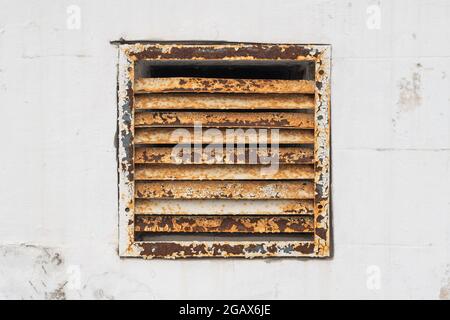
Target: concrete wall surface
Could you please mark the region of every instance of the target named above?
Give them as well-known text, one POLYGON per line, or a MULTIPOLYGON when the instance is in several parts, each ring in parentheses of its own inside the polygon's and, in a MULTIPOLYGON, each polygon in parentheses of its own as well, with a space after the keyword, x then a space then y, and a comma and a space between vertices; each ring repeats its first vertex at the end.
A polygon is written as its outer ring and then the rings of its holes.
POLYGON ((53 0, 0 0, 0 106, 1 110, 0 211, 0 299, 37 299, 222 298, 272 299, 353 298, 403 298, 450 299, 450 0, 341 1, 336 0, 284 1, 253 0, 239 1, 53 0), (301 260, 295 259, 255 260, 220 259, 161 261, 118 258, 117 171, 115 155, 117 48, 108 42, 122 37, 129 40, 216 40, 279 43, 315 43, 332 45, 332 206, 334 258, 326 260, 301 260))

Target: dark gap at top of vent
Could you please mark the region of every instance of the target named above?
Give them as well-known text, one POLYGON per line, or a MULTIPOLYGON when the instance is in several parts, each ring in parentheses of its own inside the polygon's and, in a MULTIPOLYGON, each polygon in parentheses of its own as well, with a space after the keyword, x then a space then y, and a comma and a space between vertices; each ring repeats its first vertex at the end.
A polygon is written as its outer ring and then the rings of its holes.
POLYGON ((203 78, 243 79, 262 79, 285 80, 314 80, 314 63, 311 61, 247 61, 243 60, 233 61, 194 61, 190 60, 174 61, 163 61, 141 60, 136 63, 135 68, 135 74, 136 78, 163 78, 180 77, 203 78))

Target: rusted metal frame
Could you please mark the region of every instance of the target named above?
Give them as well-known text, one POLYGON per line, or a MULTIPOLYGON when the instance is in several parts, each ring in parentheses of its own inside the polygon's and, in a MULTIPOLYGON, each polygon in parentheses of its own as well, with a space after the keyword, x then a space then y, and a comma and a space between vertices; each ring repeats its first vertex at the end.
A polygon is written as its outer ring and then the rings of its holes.
POLYGON ((134 96, 133 92, 134 68, 134 61, 123 48, 119 48, 118 90, 118 171, 119 179, 118 183, 119 199, 118 211, 119 217, 119 253, 122 257, 130 255, 130 250, 133 248, 134 238, 134 163, 133 159, 134 153, 134 112, 133 108, 134 96))
POLYGON ((221 45, 201 44, 169 44, 165 43, 157 44, 145 44, 138 43, 130 45, 123 45, 123 47, 128 47, 129 54, 135 56, 137 60, 295 60, 299 61, 304 60, 314 60, 319 55, 321 46, 314 45, 266 44, 226 44, 221 45))
MULTIPOLYGON (((140 242, 134 242, 126 253, 127 256, 150 258, 165 258, 208 257, 244 257, 248 258, 259 257, 321 257, 329 255, 329 230, 327 225, 325 239, 316 234, 314 242, 306 241, 268 241, 255 243, 235 242, 140 242)), ((227 45, 221 51, 216 51, 217 47, 212 46, 208 47, 195 45, 186 51, 178 46, 174 51, 175 45, 151 45, 135 44, 131 46, 125 44, 122 48, 137 59, 221 59, 279 59, 316 60, 316 65, 321 64, 317 58, 321 52, 327 52, 328 46, 320 46, 310 45, 306 46, 288 45, 284 46, 272 45, 239 45, 239 47, 227 45), (273 53, 262 52, 263 47, 273 53)), ((329 145, 325 143, 324 147, 322 143, 315 148, 315 155, 316 167, 325 171, 327 179, 324 183, 322 179, 324 172, 316 175, 315 182, 321 184, 315 189, 321 191, 328 190, 329 176, 328 165, 326 171, 321 160, 329 160, 329 145), (327 149, 325 153, 321 152, 323 149, 327 149)), ((323 196, 328 202, 328 194, 321 193, 319 198, 316 194, 314 213, 316 228, 323 229, 324 225, 324 219, 329 219, 328 204, 324 208, 317 200, 323 201, 323 196)), ((319 108, 323 110, 329 103, 329 95, 316 94, 316 112, 319 108), (324 105, 324 98, 328 98, 324 105)), ((316 123, 316 134, 323 136, 322 117, 316 123)), ((329 87, 328 78, 321 82, 326 85, 317 89, 320 93, 324 87, 329 87)), ((328 73, 317 76, 316 68, 316 82, 319 86, 319 79, 325 75, 329 78, 329 65, 328 73)), ((324 54, 321 58, 327 58, 324 54)))
POLYGON ((315 234, 314 238, 315 248, 315 255, 318 257, 327 257, 331 255, 330 246, 330 171, 331 167, 330 162, 330 107, 331 99, 330 94, 331 50, 331 46, 317 46, 318 53, 315 64, 316 86, 316 106, 315 115, 316 119, 315 130, 315 147, 314 151, 315 163, 315 206, 314 210, 315 224, 315 234))

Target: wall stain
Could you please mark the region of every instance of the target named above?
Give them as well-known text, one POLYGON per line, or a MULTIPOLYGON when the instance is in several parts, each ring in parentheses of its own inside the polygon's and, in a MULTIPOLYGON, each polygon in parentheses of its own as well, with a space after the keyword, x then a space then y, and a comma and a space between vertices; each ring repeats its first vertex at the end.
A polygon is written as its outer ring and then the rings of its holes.
POLYGON ((442 300, 450 300, 450 278, 448 282, 448 283, 440 289, 439 299, 440 298, 442 300))
POLYGON ((24 243, 20 244, 0 245, 0 274, 8 274, 8 283, 0 281, 0 299, 38 299, 59 300, 66 299, 66 294, 65 287, 67 283, 67 272, 64 264, 64 260, 59 248, 55 248, 32 244, 24 243), (15 291, 8 291, 6 285, 7 283, 14 287, 15 291))
POLYGON ((102 290, 104 289, 98 289, 94 291, 94 295, 95 299, 100 300, 115 300, 114 296, 112 295, 104 294, 106 293, 102 290))
POLYGON ((439 299, 444 300, 450 300, 450 265, 447 265, 447 270, 445 274, 446 281, 445 279, 444 282, 445 282, 444 284, 440 289, 439 295, 439 299))
POLYGON ((67 280, 59 285, 58 286, 55 290, 45 293, 45 298, 48 300, 66 300, 65 285, 67 284, 67 280))
POLYGON ((394 130, 396 129, 397 123, 400 119, 403 114, 414 111, 416 109, 422 104, 421 73, 422 65, 418 62, 415 66, 415 71, 413 71, 410 77, 402 77, 398 83, 399 93, 397 104, 397 109, 392 119, 391 119, 394 130))
MULTIPOLYGON (((416 71, 412 73, 410 80, 404 77, 400 80, 398 84, 399 90, 399 96, 397 104, 401 111, 411 111, 420 106, 422 102, 421 91, 421 75, 419 71, 416 71)), ((418 63, 417 68, 423 67, 418 63)))

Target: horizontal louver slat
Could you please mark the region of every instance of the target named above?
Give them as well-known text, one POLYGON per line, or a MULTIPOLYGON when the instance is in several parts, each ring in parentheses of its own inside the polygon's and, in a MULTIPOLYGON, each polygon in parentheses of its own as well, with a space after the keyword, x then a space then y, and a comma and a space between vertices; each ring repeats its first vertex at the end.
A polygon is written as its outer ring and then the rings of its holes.
POLYGON ((135 138, 134 142, 137 144, 176 144, 180 143, 191 144, 233 143, 246 143, 255 144, 260 142, 267 138, 267 143, 292 144, 312 144, 314 141, 314 130, 305 129, 287 129, 279 130, 278 135, 278 141, 272 138, 272 131, 262 132, 258 129, 250 132, 245 130, 241 131, 236 130, 227 134, 226 129, 201 130, 201 134, 196 134, 193 128, 135 128, 135 138))
POLYGON ((213 201, 201 199, 203 200, 153 199, 136 199, 135 210, 137 214, 162 215, 300 215, 313 215, 314 200, 309 200, 234 200, 230 199, 222 200, 218 199, 213 201))
POLYGON ((222 232, 245 233, 294 233, 313 232, 314 225, 312 216, 280 217, 266 217, 224 216, 220 217, 184 216, 144 216, 136 215, 135 228, 136 232, 222 232))
POLYGON ((236 182, 226 181, 169 181, 171 182, 159 181, 143 182, 137 181, 135 184, 137 198, 187 199, 314 199, 314 183, 307 181, 279 181, 275 182, 255 181, 240 181, 236 182))
POLYGON ((134 89, 136 93, 180 92, 206 92, 239 93, 306 93, 313 94, 315 89, 315 82, 311 80, 274 80, 260 79, 256 80, 252 79, 228 79, 206 78, 141 78, 135 80, 134 89))
POLYGON ((250 241, 246 242, 238 241, 227 241, 226 243, 208 242, 199 242, 171 241, 160 241, 156 242, 135 242, 142 249, 144 253, 148 253, 153 258, 181 258, 194 256, 199 258, 218 257, 226 257, 230 258, 245 257, 287 257, 292 256, 291 252, 295 252, 302 256, 313 256, 315 247, 314 242, 310 241, 279 241, 275 243, 272 241, 250 241))
POLYGON ((287 165, 276 167, 257 165, 236 165, 232 166, 214 165, 178 165, 138 165, 135 169, 135 179, 138 180, 247 180, 270 179, 286 179, 290 180, 309 179, 314 179, 314 167, 311 165, 287 165))
POLYGON ((266 110, 289 110, 314 109, 314 95, 298 94, 252 94, 248 93, 244 94, 223 94, 217 93, 213 94, 205 93, 189 94, 175 93, 177 94, 159 93, 153 94, 140 94, 135 96, 135 106, 136 110, 156 110, 160 109, 167 110, 196 110, 200 109, 207 110, 234 110, 238 109, 243 110, 266 110))
MULTIPOLYGON (((280 146, 277 152, 269 147, 265 150, 255 148, 251 149, 251 153, 256 155, 257 164, 261 163, 262 157, 273 156, 275 161, 281 164, 309 164, 313 163, 313 148, 303 147, 284 147, 280 146)), ((152 164, 178 164, 177 160, 183 156, 183 150, 180 150, 172 155, 173 148, 169 147, 151 147, 137 146, 135 149, 135 164, 141 164, 145 163, 152 164)), ((214 154, 214 161, 212 161, 208 153, 202 152, 199 153, 198 159, 193 157, 196 152, 193 147, 189 153, 187 152, 186 158, 197 164, 216 163, 232 165, 237 163, 237 156, 241 154, 248 164, 249 162, 250 149, 246 148, 242 150, 237 149, 233 149, 228 152, 224 147, 220 154, 214 154)))
POLYGON ((258 112, 189 112, 171 112, 160 111, 156 112, 141 112, 135 114, 135 127, 191 127, 200 125, 204 127, 254 128, 287 128, 291 127, 295 128, 310 129, 314 129, 314 118, 312 114, 293 112, 272 112, 268 113, 258 112))

